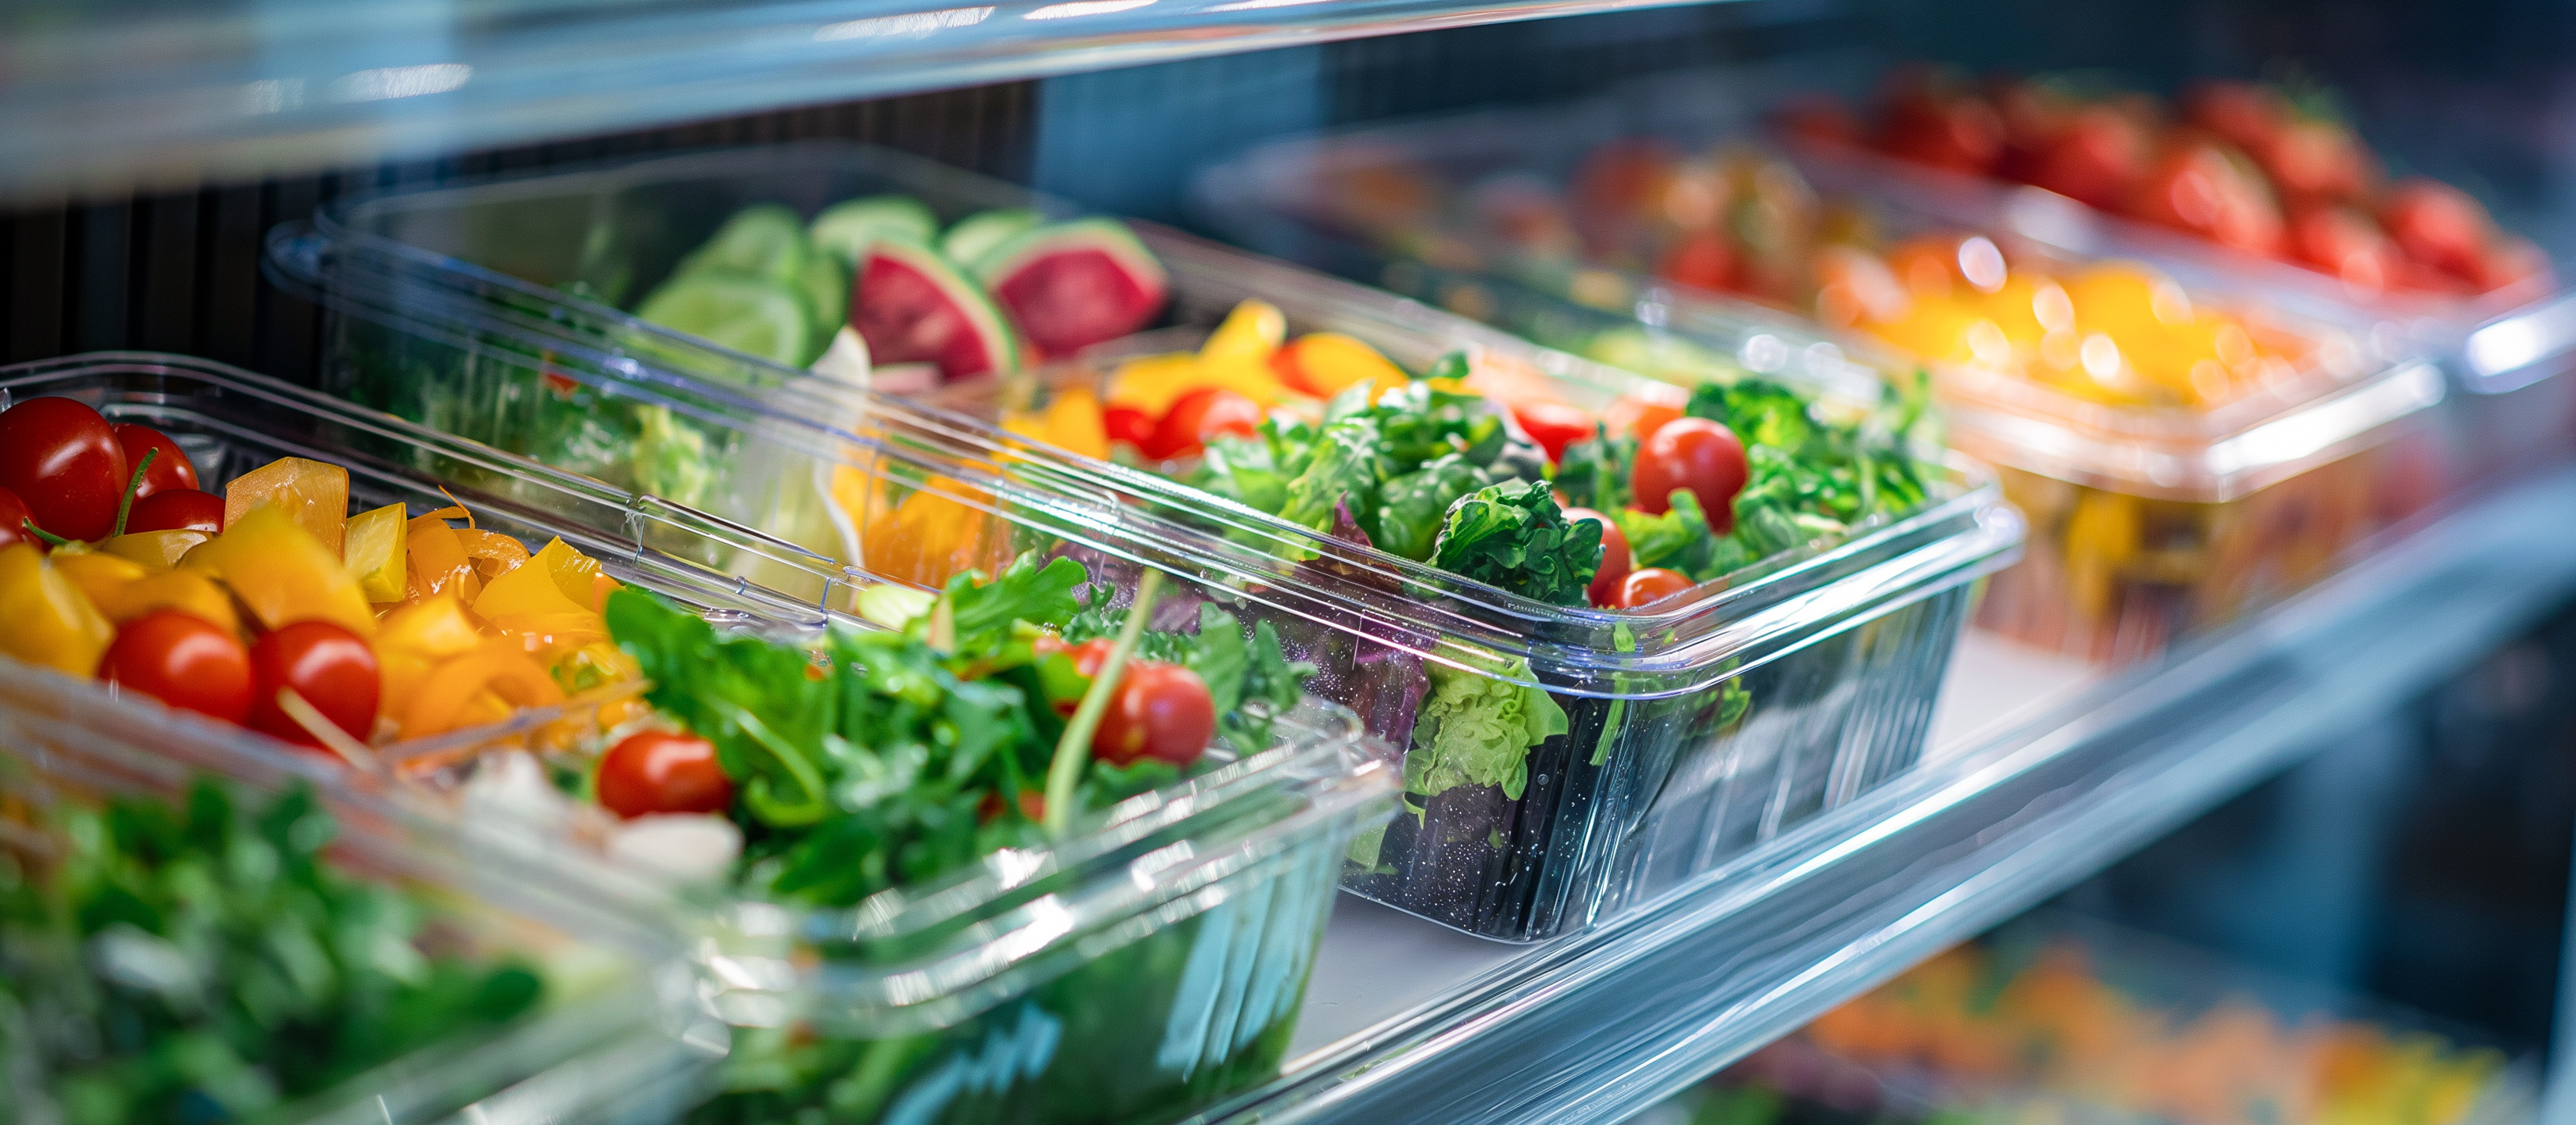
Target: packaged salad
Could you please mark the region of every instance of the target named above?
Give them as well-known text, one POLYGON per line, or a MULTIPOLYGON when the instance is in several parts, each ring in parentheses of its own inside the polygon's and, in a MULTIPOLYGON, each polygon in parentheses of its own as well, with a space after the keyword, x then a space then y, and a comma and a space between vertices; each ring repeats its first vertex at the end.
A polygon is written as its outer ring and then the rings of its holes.
POLYGON ((149 717, 99 691, 15 662, 0 668, 0 998, 0 1117, 16 1122, 132 1123, 201 1120, 428 1122, 540 1112, 562 1119, 668 1120, 706 1088, 724 1043, 696 1038, 677 942, 604 921, 538 872, 514 880, 502 898, 486 897, 451 826, 307 775, 294 758, 242 733, 146 742, 149 717))
POLYGON ((1626 119, 1583 109, 1490 114, 1277 144, 1205 175, 1200 197, 1231 229, 1380 273, 1395 287, 1609 362, 1656 374, 1785 351, 1781 313, 1810 316, 1861 350, 1883 349, 1929 368, 1957 448, 2002 467, 2008 494, 2032 516, 2038 550, 1998 583, 1979 620, 2024 640, 2099 660, 2150 656, 2183 631, 2216 625, 2331 573, 2343 553, 2448 491, 2451 455, 2420 415, 2444 396, 2441 374, 2369 314, 2204 271, 2092 258, 2000 230, 1964 229, 1863 177, 1819 190, 1802 165, 1732 134, 1698 141, 1681 125, 1663 133, 1569 141, 1554 116, 1601 126, 1626 119))
MULTIPOLYGON (((1514 504, 1496 504, 1489 570, 1447 572, 1334 533, 1339 496, 1322 501, 1323 527, 1233 503, 1138 462, 1120 466, 1108 430, 1115 387, 1040 377, 959 381, 898 401, 874 392, 811 393, 797 412, 779 410, 776 389, 749 396, 667 347, 647 355, 533 318, 486 316, 483 278, 409 268, 363 241, 308 247, 333 307, 334 369, 357 370, 399 352, 418 364, 416 394, 465 404, 476 386, 565 384, 568 394, 657 402, 761 437, 784 467, 765 477, 714 475, 708 506, 887 579, 934 587, 969 569, 995 575, 1032 552, 1079 558, 1122 599, 1144 569, 1161 570, 1247 626, 1268 622, 1291 658, 1317 666, 1307 690, 1355 709, 1370 732, 1408 753, 1414 814, 1364 838, 1349 860, 1348 885, 1451 926, 1512 941, 1569 932, 1865 791, 1911 764, 1973 580, 2009 555, 2019 527, 1981 480, 1924 452, 1905 404, 1874 377, 1785 389, 1784 423, 1813 434, 1820 463, 1776 474, 1787 496, 1729 548, 1708 518, 1669 517, 1643 546, 1697 593, 1641 612, 1595 609, 1587 593, 1598 573, 1550 490, 1518 477, 1514 504), (1590 562, 1589 574, 1532 598, 1506 571, 1573 570, 1590 562), (794 480, 826 499, 822 512, 765 500, 774 482, 794 480), (1899 477, 1919 487, 1920 503, 1878 484, 1899 477), (1532 530, 1555 536, 1556 548, 1530 549, 1532 530)), ((1438 312, 1137 224, 1135 231, 1171 279, 1175 324, 1208 326, 1249 297, 1269 301, 1285 319, 1273 344, 1311 359, 1319 380, 1339 356, 1406 385, 1464 347, 1469 370, 1521 386, 1533 410, 1609 411, 1629 386, 1680 416, 1691 395, 1514 340, 1438 312), (1353 346, 1287 342, 1316 328, 1343 333, 1353 346)), ((1450 416, 1423 429, 1424 441, 1450 444, 1452 422, 1540 477, 1547 458, 1508 406, 1425 382, 1405 393, 1450 416)), ((867 153, 741 158, 751 183, 769 160, 871 167, 867 153)), ((501 402, 452 424, 474 431, 520 407, 501 402)), ((1634 436, 1634 419, 1621 419, 1599 444, 1634 436)), ((1484 486, 1501 486, 1489 459, 1472 467, 1484 486)), ((1359 495, 1350 519, 1380 515, 1359 495)), ((1175 402, 1154 401, 1158 430, 1175 402)), ((1428 489, 1416 504, 1446 511, 1428 489)))

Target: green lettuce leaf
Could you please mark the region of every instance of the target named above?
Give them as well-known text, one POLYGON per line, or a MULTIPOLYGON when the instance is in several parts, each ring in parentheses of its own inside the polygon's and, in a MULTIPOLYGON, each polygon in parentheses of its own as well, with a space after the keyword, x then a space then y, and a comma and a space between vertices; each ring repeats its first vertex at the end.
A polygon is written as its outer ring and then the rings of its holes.
POLYGON ((1618 513, 1631 502, 1631 474, 1637 446, 1633 438, 1611 438, 1596 425, 1596 438, 1570 443, 1556 467, 1553 486, 1566 496, 1571 506, 1588 508, 1605 513, 1618 513))
POLYGON ((1469 463, 1463 454, 1450 452, 1413 471, 1388 481, 1382 491, 1382 502, 1369 538, 1376 547, 1419 562, 1430 557, 1450 507, 1460 498, 1492 484, 1484 471, 1469 463))
POLYGON ((954 643, 951 650, 960 653, 981 653, 998 647, 1010 638, 1015 621, 1046 628, 1059 628, 1082 609, 1073 592, 1087 580, 1084 566, 1069 558, 1057 557, 1040 565, 1038 554, 1022 554, 1002 575, 981 583, 973 571, 951 577, 944 595, 953 612, 954 643))
MULTIPOLYGON (((1406 789, 1429 798, 1461 785, 1498 786, 1507 799, 1518 800, 1527 789, 1527 752, 1552 736, 1569 732, 1568 716, 1546 691, 1431 662, 1427 667, 1432 687, 1422 706, 1405 764, 1406 789)), ((1532 674, 1525 659, 1505 671, 1506 675, 1526 677, 1532 674)))
POLYGON ((1586 587, 1598 568, 1601 556, 1600 526, 1590 521, 1569 525, 1545 482, 1522 482, 1485 487, 1454 502, 1433 548, 1431 562, 1436 567, 1550 604, 1575 605, 1584 603, 1586 587))
POLYGON ((1320 531, 1331 530, 1336 504, 1347 500, 1363 527, 1369 525, 1379 502, 1381 440, 1374 422, 1365 417, 1353 417, 1328 425, 1319 435, 1311 457, 1289 487, 1286 503, 1276 514, 1291 522, 1320 531))

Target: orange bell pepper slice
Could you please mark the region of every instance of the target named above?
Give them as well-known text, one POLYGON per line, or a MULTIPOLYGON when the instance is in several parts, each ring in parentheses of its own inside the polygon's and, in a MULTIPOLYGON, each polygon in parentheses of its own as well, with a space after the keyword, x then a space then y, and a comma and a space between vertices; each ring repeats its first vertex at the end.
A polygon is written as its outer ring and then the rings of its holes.
POLYGON ((343 550, 349 493, 349 473, 343 466, 286 456, 232 480, 225 487, 224 529, 228 530, 253 509, 265 505, 276 507, 336 557, 343 550))
POLYGON ((271 628, 302 620, 322 620, 341 625, 365 639, 376 634, 377 620, 355 577, 343 566, 339 553, 320 542, 286 510, 265 503, 228 523, 225 532, 189 553, 188 565, 211 567, 264 624, 271 628))
POLYGON ((413 739, 444 733, 489 717, 490 707, 476 704, 487 693, 508 706, 521 708, 557 705, 566 695, 544 668, 524 653, 509 648, 506 642, 493 642, 438 664, 409 695, 400 724, 402 738, 413 739))
POLYGON ((408 566, 411 576, 406 598, 419 599, 450 590, 468 601, 479 595, 481 582, 454 529, 446 524, 446 512, 434 512, 410 520, 406 540, 408 566))
POLYGON ((470 528, 453 530, 464 553, 472 562, 479 577, 487 584, 505 574, 511 573, 526 563, 531 557, 522 543, 504 534, 470 528))

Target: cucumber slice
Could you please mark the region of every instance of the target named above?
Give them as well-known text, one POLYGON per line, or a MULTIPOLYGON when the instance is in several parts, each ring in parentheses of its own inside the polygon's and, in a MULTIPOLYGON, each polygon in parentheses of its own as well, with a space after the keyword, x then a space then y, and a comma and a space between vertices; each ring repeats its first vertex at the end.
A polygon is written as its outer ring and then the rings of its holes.
POLYGON ((663 327, 698 336, 722 346, 787 366, 802 367, 812 355, 817 338, 804 294, 795 289, 748 275, 703 270, 673 279, 652 293, 637 310, 637 317, 663 327))
POLYGON ((977 213, 960 220, 941 237, 940 249, 951 261, 963 265, 974 263, 986 252, 1005 241, 1037 227, 1044 219, 1037 211, 1021 208, 1002 208, 977 213))
POLYGON ((814 350, 818 353, 826 346, 829 338, 847 322, 850 306, 851 270, 832 254, 818 252, 808 255, 796 278, 796 286, 807 301, 816 335, 814 350))
POLYGON ((855 267, 870 245, 884 238, 925 246, 932 245, 938 230, 937 218, 926 205, 906 195, 880 195, 849 200, 833 205, 817 215, 807 229, 811 244, 840 258, 845 264, 855 267))
POLYGON ((680 262, 672 277, 704 271, 719 271, 787 282, 796 278, 811 250, 796 211, 779 204, 759 204, 736 212, 707 241, 680 262))

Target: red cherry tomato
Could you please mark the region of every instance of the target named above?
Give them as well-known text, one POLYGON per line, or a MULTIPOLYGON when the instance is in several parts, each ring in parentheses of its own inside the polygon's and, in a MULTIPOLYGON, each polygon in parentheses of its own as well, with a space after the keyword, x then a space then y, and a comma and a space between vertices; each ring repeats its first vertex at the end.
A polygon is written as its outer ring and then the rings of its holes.
POLYGON ((158 450, 135 495, 137 501, 169 489, 197 489, 201 481, 192 463, 177 443, 156 429, 136 423, 116 423, 112 427, 124 452, 129 472, 142 463, 147 452, 158 450))
POLYGON ((41 397, 26 400, 0 414, 0 487, 14 492, 29 510, 34 522, 46 532, 69 539, 96 540, 108 536, 130 471, 122 447, 107 421, 89 406, 65 397, 41 397))
POLYGON ((1669 511, 1669 494, 1677 488, 1692 488, 1714 531, 1722 536, 1732 530, 1732 501, 1746 483, 1748 472, 1744 450, 1735 435, 1723 425, 1705 418, 1680 417, 1660 427, 1641 446, 1632 473, 1633 504, 1652 515, 1669 511))
POLYGON ((1526 403, 1512 407, 1513 416, 1525 433, 1544 450, 1551 463, 1562 461, 1565 450, 1570 444, 1595 437, 1597 424, 1590 413, 1570 405, 1544 401, 1526 403))
POLYGON ((34 543, 40 551, 50 551, 50 545, 25 530, 25 522, 29 517, 29 512, 24 502, 12 491, 0 488, 0 551, 23 541, 34 543))
POLYGON ((2099 208, 2115 208, 2128 196, 2147 163, 2150 149, 2146 132, 2133 118, 2109 106, 2094 106, 2077 113, 2035 157, 2025 181, 2099 208))
POLYGON ((2265 144, 2247 147, 2285 202, 2320 202, 2359 199, 2374 176, 2373 165, 2359 141, 2345 125, 2325 120, 2292 118, 2265 144))
POLYGON ((134 504, 129 513, 126 529, 128 533, 165 530, 192 529, 211 532, 220 532, 224 508, 222 497, 191 488, 177 488, 159 492, 134 504))
POLYGON ((712 743, 691 734, 649 730, 626 737, 601 758, 595 783, 598 804, 624 819, 660 813, 722 813, 731 807, 734 783, 722 769, 712 743))
POLYGON ((2180 101, 2184 119, 2247 151, 2259 151, 2269 146, 2291 114, 2278 93, 2260 85, 2243 81, 2203 80, 2186 91, 2180 101))
POLYGON ((1614 606, 1621 586, 1634 567, 1633 552, 1618 524, 1597 511, 1584 508, 1566 508, 1563 514, 1568 523, 1589 519, 1601 524, 1602 557, 1594 577, 1587 587, 1588 600, 1595 606, 1614 606))
POLYGON ((2005 137, 2003 122, 1986 100, 1967 94, 1927 89, 1901 92, 1889 101, 1878 141, 1880 148, 1892 156, 1915 163, 1968 174, 1983 174, 1992 169, 2002 154, 2005 137))
POLYGON ((1728 239, 1717 230, 1693 231, 1677 240, 1664 256, 1656 271, 1658 276, 1675 283, 1712 291, 1730 290, 1737 287, 1740 273, 1738 256, 1728 239))
POLYGON ((1774 116, 1778 127, 1787 134, 1814 143, 1836 146, 1857 147, 1865 141, 1865 131, 1856 115, 1840 101, 1828 95, 1809 95, 1795 98, 1784 105, 1774 116))
POLYGON ((2390 191, 2381 208, 2380 221, 2410 259, 2458 278, 2473 278, 2481 272, 2492 223, 2484 207, 2463 191, 2437 181, 2418 178, 2401 182, 2390 191))
POLYGON ((2354 289, 2367 293, 2379 293, 2399 280, 2401 252, 2371 221, 2348 208, 2324 205, 2296 216, 2290 227, 2291 249, 2301 262, 2339 278, 2354 289))
POLYGON ((1188 392, 1174 402, 1159 423, 1150 445, 1142 447, 1147 456, 1160 460, 1193 455, 1203 451, 1207 442, 1220 435, 1253 436, 1266 415, 1258 404, 1240 393, 1223 387, 1204 387, 1188 392))
POLYGON ((1153 417, 1142 410, 1127 406, 1110 406, 1104 410, 1104 426, 1111 440, 1124 442, 1141 450, 1153 442, 1156 426, 1153 417))
POLYGON ((1117 765, 1126 765, 1146 756, 1184 766, 1196 760, 1205 749, 1216 729, 1216 715, 1209 690, 1197 674, 1177 665, 1156 662, 1130 661, 1092 739, 1093 756, 1117 765))
POLYGON ((281 709, 277 701, 281 689, 292 689, 332 724, 362 743, 371 733, 378 707, 381 684, 378 660, 366 641, 342 626, 322 621, 303 621, 289 624, 263 635, 250 650, 253 689, 248 726, 290 743, 320 748, 321 742, 281 709))
POLYGON ((2265 256, 2277 255, 2283 245, 2282 219, 2275 199, 2257 174, 2236 154, 2215 144, 2180 145, 2149 170, 2137 184, 2127 204, 2131 216, 2196 235, 2227 247, 2265 256))
POLYGON ((232 723, 242 723, 251 711, 252 687, 251 655, 230 631, 188 613, 164 608, 133 619, 118 630, 97 671, 98 678, 153 697, 174 708, 192 711, 232 723))
POLYGON ((2550 266, 2548 256, 2529 240, 2518 236, 2505 235, 2494 239, 2482 261, 2482 267, 2478 275, 2470 280, 2482 291, 2497 289, 2548 273, 2550 266))
POLYGON ((1666 568, 1644 568, 1629 573, 1620 587, 1615 605, 1621 608, 1639 608, 1690 589, 1696 584, 1687 576, 1666 568))

